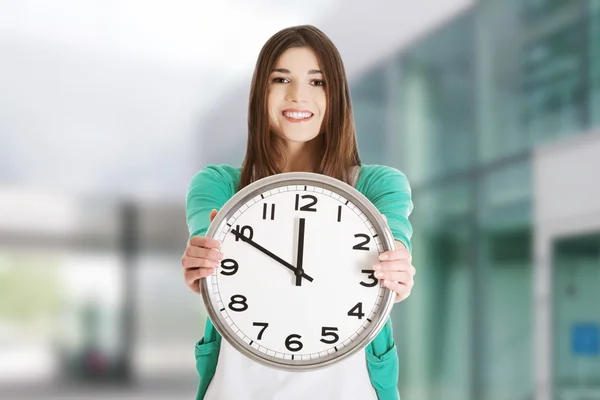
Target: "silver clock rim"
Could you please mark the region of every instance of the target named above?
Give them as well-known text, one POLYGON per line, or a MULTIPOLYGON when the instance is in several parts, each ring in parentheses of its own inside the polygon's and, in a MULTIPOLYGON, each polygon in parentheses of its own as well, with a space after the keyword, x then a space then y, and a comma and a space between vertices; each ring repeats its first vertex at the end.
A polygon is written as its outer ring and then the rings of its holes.
MULTIPOLYGON (((373 223, 382 243, 383 250, 387 251, 395 248, 394 238, 385 221, 374 205, 361 193, 353 187, 337 179, 321 174, 306 172, 288 172, 270 176, 254 182, 239 191, 226 202, 210 225, 205 236, 214 238, 236 211, 236 205, 245 203, 266 190, 285 185, 315 185, 338 192, 342 192, 345 197, 361 209, 373 223)), ((360 340, 346 346, 339 351, 313 360, 285 360, 271 356, 251 347, 238 336, 230 331, 221 313, 215 307, 216 303, 213 292, 209 289, 212 278, 210 274, 207 278, 200 280, 202 298, 209 317, 215 328, 228 343, 244 355, 264 365, 290 371, 303 371, 319 369, 338 362, 365 348, 376 336, 384 326, 391 312, 395 296, 390 289, 384 288, 384 297, 377 318, 368 327, 360 340)))

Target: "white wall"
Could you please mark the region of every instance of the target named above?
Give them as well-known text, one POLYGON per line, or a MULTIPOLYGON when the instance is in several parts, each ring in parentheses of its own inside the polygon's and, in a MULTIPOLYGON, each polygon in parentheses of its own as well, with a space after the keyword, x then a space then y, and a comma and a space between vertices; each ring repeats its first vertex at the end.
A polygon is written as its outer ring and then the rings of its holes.
MULTIPOLYGON (((600 131, 592 132, 564 141, 559 141, 549 146, 543 146, 536 151, 534 159, 535 205, 535 218, 536 224, 542 224, 562 232, 568 232, 575 219, 585 225, 600 214, 600 131)), ((576 229, 580 227, 578 222, 576 229)))

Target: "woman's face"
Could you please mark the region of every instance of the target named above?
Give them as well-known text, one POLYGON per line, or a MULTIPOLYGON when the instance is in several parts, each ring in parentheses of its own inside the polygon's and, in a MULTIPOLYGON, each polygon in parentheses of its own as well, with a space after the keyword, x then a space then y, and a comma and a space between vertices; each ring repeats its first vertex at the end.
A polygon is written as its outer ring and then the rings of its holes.
POLYGON ((269 77, 268 96, 268 102, 269 118, 271 131, 288 142, 306 142, 312 140, 319 134, 326 109, 327 102, 323 77, 316 56, 310 48, 305 47, 289 48, 281 55, 269 77))

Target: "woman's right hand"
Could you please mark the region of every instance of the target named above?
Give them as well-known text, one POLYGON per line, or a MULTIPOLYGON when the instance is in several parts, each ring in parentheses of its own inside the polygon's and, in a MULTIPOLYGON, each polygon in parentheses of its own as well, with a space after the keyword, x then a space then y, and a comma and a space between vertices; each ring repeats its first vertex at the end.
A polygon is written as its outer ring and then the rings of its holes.
MULTIPOLYGON (((219 250, 221 244, 218 240, 210 238, 198 236, 194 236, 189 239, 185 252, 181 260, 185 282, 187 286, 193 291, 200 294, 200 287, 199 280, 213 273, 214 269, 219 266, 223 256, 219 250)), ((217 210, 212 210, 210 214, 210 221, 211 223, 217 214, 217 210)))

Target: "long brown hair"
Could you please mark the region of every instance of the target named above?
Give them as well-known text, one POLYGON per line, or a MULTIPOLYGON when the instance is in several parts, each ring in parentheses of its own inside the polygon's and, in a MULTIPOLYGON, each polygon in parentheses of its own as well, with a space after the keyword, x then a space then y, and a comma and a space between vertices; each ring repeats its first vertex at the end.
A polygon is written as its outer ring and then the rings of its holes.
POLYGON ((327 103, 326 110, 318 138, 322 144, 319 156, 321 161, 316 172, 336 178, 350 184, 352 167, 361 165, 356 139, 356 135, 349 89, 344 66, 337 48, 325 34, 314 26, 304 25, 283 29, 271 37, 264 45, 259 54, 252 79, 249 104, 247 149, 242 167, 240 189, 255 181, 281 172, 285 164, 282 139, 270 131, 267 97, 269 77, 279 58, 287 49, 295 47, 309 47, 315 54, 324 77, 327 103))

